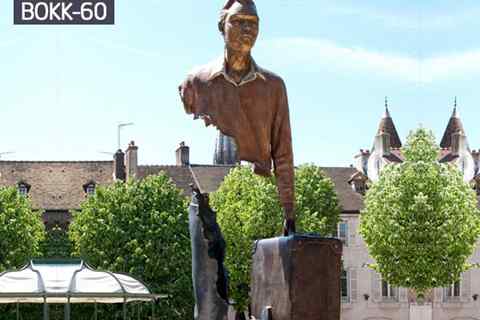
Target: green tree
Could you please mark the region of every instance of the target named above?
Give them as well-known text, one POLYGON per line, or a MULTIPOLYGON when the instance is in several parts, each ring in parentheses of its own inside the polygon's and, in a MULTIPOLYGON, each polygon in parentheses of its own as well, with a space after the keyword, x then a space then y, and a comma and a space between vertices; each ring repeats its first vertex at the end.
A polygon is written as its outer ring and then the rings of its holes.
POLYGON ((170 295, 168 299, 160 300, 159 319, 193 319, 193 298, 191 280, 191 262, 187 207, 186 199, 165 174, 156 176, 151 176, 139 181, 120 182, 108 187, 99 187, 95 195, 88 198, 81 206, 81 211, 75 214, 69 233, 74 245, 74 253, 100 269, 129 273, 146 282, 154 293, 170 295))
POLYGON ((69 238, 67 232, 58 226, 54 226, 52 229, 47 231, 44 241, 42 241, 41 246, 42 256, 45 258, 70 258, 72 251, 72 243, 69 238))
POLYGON ((0 188, 0 233, 1 237, 0 244, 0 272, 8 269, 20 267, 26 264, 31 259, 37 256, 41 255, 40 244, 44 237, 44 226, 40 214, 32 210, 30 202, 25 196, 20 195, 15 188, 10 187, 8 188, 0 188))
POLYGON ((301 232, 315 232, 324 235, 332 235, 336 234, 340 211, 339 203, 334 184, 330 178, 318 167, 314 165, 308 164, 299 166, 296 170, 295 175, 295 188, 297 221, 297 229, 301 232))
MULTIPOLYGON (((239 167, 232 170, 217 191, 211 195, 211 205, 217 212, 217 217, 227 244, 225 263, 229 271, 230 296, 236 303, 235 308, 240 311, 246 310, 249 302, 249 289, 253 242, 257 240, 278 236, 282 230, 282 210, 273 178, 265 178, 255 175, 249 167, 239 167)), ((339 217, 339 207, 333 184, 318 167, 311 165, 305 165, 297 168, 295 184, 297 199, 296 211, 297 215, 297 228, 299 232, 315 232, 325 234, 334 234, 339 217)))
POLYGON ((383 169, 378 182, 374 183, 366 195, 365 208, 361 215, 360 232, 366 242, 369 252, 376 262, 372 267, 380 273, 384 279, 394 286, 413 288, 421 296, 430 288, 447 286, 458 280, 461 273, 471 267, 466 261, 474 249, 475 243, 480 234, 476 194, 469 185, 464 182, 461 172, 453 165, 438 163, 437 158, 439 149, 431 132, 424 129, 419 129, 409 135, 407 144, 403 150, 405 162, 395 165, 388 165, 383 169))

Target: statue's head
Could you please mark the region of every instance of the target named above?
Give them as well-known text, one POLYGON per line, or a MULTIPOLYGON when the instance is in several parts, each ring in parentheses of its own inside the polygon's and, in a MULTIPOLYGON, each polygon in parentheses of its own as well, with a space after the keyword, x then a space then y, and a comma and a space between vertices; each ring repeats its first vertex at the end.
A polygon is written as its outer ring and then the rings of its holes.
POLYGON ((259 19, 255 4, 252 0, 227 0, 220 14, 220 19, 218 24, 220 32, 223 34, 227 48, 241 52, 250 52, 256 41, 258 35, 259 25, 259 19))

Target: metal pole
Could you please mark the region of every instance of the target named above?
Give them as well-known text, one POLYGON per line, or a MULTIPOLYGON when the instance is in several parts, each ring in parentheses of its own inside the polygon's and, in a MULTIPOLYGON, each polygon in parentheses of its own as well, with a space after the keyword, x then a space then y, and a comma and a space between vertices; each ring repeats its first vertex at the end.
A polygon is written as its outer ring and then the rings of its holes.
POLYGON ((124 298, 123 309, 123 320, 127 320, 127 304, 126 297, 124 298))
POLYGON ((94 320, 98 320, 98 317, 97 319, 98 315, 97 303, 95 300, 94 307, 94 320))
POLYGON ((49 307, 47 303, 47 299, 48 298, 44 297, 43 310, 43 320, 49 320, 49 307))
POLYGON ((155 318, 155 300, 153 300, 152 303, 152 320, 156 319, 155 318))
POLYGON ((16 304, 16 316, 17 320, 20 320, 19 305, 18 301, 16 304))
POLYGON ((67 304, 65 306, 64 315, 64 319, 66 320, 70 320, 71 313, 70 298, 71 297, 67 297, 67 304))

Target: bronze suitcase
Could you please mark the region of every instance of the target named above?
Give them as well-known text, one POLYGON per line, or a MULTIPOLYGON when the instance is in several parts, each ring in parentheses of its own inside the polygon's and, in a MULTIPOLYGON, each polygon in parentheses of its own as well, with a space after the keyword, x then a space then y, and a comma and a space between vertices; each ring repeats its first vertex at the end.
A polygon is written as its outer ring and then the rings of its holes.
POLYGON ((339 320, 341 304, 340 289, 342 245, 341 240, 307 235, 296 235, 288 237, 281 237, 256 241, 253 258, 251 291, 252 305, 252 315, 257 319, 288 320, 339 320))

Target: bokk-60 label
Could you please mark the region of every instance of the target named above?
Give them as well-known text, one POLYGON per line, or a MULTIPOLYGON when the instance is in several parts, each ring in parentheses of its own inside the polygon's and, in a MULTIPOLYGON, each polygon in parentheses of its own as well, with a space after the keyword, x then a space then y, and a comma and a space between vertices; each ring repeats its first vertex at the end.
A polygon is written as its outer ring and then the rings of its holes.
POLYGON ((114 24, 115 13, 114 0, 14 0, 14 24, 114 24))

